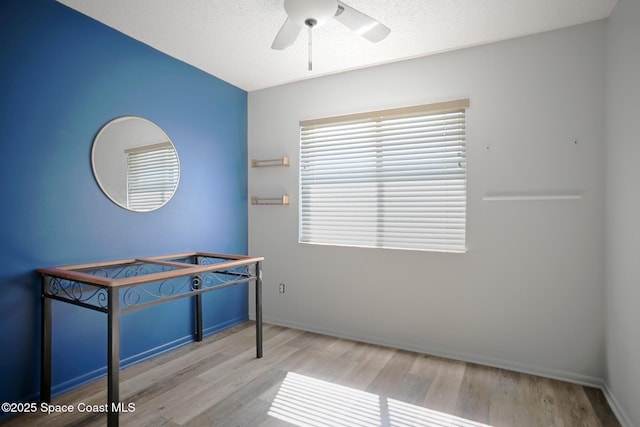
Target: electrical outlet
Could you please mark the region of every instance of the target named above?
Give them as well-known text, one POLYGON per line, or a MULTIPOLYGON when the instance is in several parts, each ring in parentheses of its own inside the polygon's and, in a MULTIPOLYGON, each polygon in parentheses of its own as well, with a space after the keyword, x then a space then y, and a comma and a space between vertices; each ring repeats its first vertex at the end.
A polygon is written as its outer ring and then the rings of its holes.
POLYGON ((280 283, 279 286, 279 293, 283 294, 284 292, 285 294, 285 285, 284 283, 280 283))

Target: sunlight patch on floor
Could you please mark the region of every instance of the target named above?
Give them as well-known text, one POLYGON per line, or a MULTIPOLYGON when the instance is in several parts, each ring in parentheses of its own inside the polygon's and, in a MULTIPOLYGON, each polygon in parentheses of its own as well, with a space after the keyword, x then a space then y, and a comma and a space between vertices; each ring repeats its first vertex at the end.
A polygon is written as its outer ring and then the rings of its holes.
POLYGON ((442 426, 453 427, 492 427, 488 425, 452 415, 396 400, 395 399, 387 398, 390 425, 400 427, 438 427, 442 426))
POLYGON ((305 376, 289 372, 282 383, 269 411, 269 415, 300 426, 342 426, 365 427, 379 425, 380 413, 379 399, 377 395, 305 376))
POLYGON ((378 395, 291 372, 288 372, 280 387, 268 413, 271 416, 298 426, 319 426, 374 427, 384 425, 404 427, 492 427, 481 423, 389 398, 383 398, 378 395))

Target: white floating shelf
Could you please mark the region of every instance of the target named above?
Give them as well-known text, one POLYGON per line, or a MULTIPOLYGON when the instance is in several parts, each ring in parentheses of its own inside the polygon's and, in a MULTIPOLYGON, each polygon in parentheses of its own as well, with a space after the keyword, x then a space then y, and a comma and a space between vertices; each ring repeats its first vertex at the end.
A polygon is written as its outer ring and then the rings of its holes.
POLYGON ((568 200, 577 200, 582 199, 582 192, 568 192, 564 193, 550 192, 510 192, 512 193, 488 192, 483 197, 483 201, 545 201, 568 200))
POLYGON ((284 166, 288 167, 290 164, 288 155, 283 157, 275 159, 258 160, 252 159, 251 162, 251 167, 273 167, 284 166))
POLYGON ((263 197, 251 196, 251 205, 289 205, 289 195, 284 195, 279 197, 263 197))

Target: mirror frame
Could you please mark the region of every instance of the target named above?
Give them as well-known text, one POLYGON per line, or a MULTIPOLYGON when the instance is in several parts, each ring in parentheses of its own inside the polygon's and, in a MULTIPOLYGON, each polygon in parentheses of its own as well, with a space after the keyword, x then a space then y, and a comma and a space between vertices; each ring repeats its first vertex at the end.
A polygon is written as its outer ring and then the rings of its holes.
MULTIPOLYGON (((142 213, 147 212, 151 212, 160 208, 165 205, 174 197, 180 182, 180 162, 177 150, 171 139, 162 128, 153 122, 145 118, 138 116, 129 115, 125 116, 121 116, 111 120, 102 126, 94 138, 91 151, 91 164, 94 177, 98 185, 104 194, 115 204, 129 211, 142 213), (108 147, 117 140, 113 137, 106 139, 109 131, 113 132, 115 126, 131 120, 139 121, 141 126, 145 126, 149 129, 148 136, 151 138, 157 138, 162 135, 162 141, 145 141, 141 143, 136 140, 133 144, 121 143, 110 153, 115 157, 119 156, 120 152, 126 153, 135 150, 140 147, 157 145, 160 143, 169 143, 174 150, 177 166, 177 177, 175 185, 169 197, 161 203, 149 209, 135 209, 127 206, 127 198, 119 196, 117 191, 113 191, 104 183, 110 180, 106 180, 105 169, 103 166, 97 166, 100 162, 95 158, 105 153, 104 147, 108 147)), ((126 165, 124 165, 124 176, 125 186, 124 191, 127 192, 126 183, 126 165)))

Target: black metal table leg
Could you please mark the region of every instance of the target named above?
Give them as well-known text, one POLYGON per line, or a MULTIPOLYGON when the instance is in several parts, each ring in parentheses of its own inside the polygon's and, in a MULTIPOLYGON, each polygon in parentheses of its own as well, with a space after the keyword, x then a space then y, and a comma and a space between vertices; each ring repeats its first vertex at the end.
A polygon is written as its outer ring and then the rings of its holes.
POLYGON ((257 262, 256 265, 255 296, 256 326, 256 357, 260 359, 263 355, 262 316, 262 277, 261 262, 257 262))
MULTIPOLYGON (((202 302, 202 294, 197 294, 194 296, 195 302, 196 330, 195 339, 197 341, 203 341, 203 325, 202 302)), ((198 275, 195 279, 195 283, 194 288, 199 290, 202 286, 202 277, 198 275)))
POLYGON ((51 353, 52 315, 51 311, 52 305, 51 299, 44 296, 49 292, 51 280, 51 276, 42 276, 41 312, 41 348, 40 397, 40 401, 47 403, 51 401, 51 380, 52 376, 51 371, 51 353))
POLYGON ((119 379, 120 337, 119 338, 120 325, 119 291, 117 287, 112 287, 108 289, 108 352, 108 385, 107 383, 108 391, 108 403, 107 423, 109 427, 117 427, 119 424, 119 415, 118 411, 119 405, 119 379))

